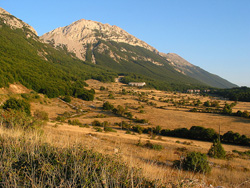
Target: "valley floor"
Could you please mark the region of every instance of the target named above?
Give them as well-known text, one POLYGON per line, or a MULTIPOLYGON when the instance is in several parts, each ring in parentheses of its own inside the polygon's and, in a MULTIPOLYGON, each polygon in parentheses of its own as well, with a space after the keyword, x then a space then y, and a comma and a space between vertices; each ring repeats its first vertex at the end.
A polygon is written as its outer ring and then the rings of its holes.
MULTIPOLYGON (((83 101, 79 99, 74 99, 70 102, 71 106, 58 99, 49 99, 41 95, 39 99, 34 99, 31 105, 32 111, 41 110, 48 113, 50 120, 43 129, 43 139, 48 143, 54 146, 62 148, 69 148, 74 146, 80 144, 87 148, 103 154, 120 156, 121 161, 132 167, 140 168, 143 174, 147 179, 154 180, 169 187, 210 187, 214 186, 235 187, 250 187, 250 157, 246 155, 242 156, 234 152, 236 150, 241 152, 248 151, 249 147, 222 144, 230 159, 224 160, 209 158, 209 162, 212 167, 212 172, 209 174, 201 174, 179 170, 172 167, 173 161, 178 160, 190 151, 198 151, 203 153, 207 153, 212 143, 208 142, 161 136, 156 135, 153 137, 148 134, 129 133, 125 130, 115 124, 123 121, 128 123, 135 124, 132 120, 125 117, 117 116, 111 112, 102 110, 103 103, 108 101, 116 107, 119 105, 124 107, 138 119, 146 119, 149 123, 139 124, 144 127, 155 127, 159 125, 164 129, 171 129, 196 126, 202 126, 208 128, 212 128, 218 131, 218 127, 221 126, 221 135, 228 131, 233 131, 250 136, 250 119, 243 118, 210 113, 197 113, 189 112, 193 107, 192 105, 193 101, 200 100, 202 103, 208 100, 212 101, 217 100, 221 106, 233 102, 203 96, 177 93, 171 93, 154 90, 148 90, 128 87, 120 83, 103 83, 93 80, 88 80, 89 88, 95 89, 96 93, 94 101, 83 101), (96 128, 92 126, 92 122, 96 120, 102 122, 106 121, 115 132, 98 132, 96 128), (144 145, 148 142, 162 146, 162 150, 147 149, 144 145), (79 121, 84 126, 70 125, 66 122, 70 119, 79 121), (57 122, 58 117, 64 117, 65 114, 70 114, 70 118, 66 118, 64 122, 57 122), (175 105, 180 101, 185 99, 186 105, 175 105), (101 85, 106 89, 100 90, 101 85)), ((246 103, 238 102, 233 110, 246 110, 250 111, 250 103, 246 103)))

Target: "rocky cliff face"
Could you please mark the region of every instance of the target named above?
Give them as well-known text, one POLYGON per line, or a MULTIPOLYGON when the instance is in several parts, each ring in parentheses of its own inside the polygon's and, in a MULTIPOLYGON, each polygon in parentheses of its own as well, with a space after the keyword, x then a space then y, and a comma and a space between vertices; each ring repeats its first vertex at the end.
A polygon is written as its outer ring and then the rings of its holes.
POLYGON ((37 33, 34 28, 21 20, 15 17, 8 12, 1 8, 0 9, 0 17, 3 21, 4 23, 8 25, 13 29, 23 29, 23 30, 27 29, 31 31, 31 33, 27 33, 27 35, 31 35, 33 34, 37 35, 37 33))
MULTIPOLYGON (((112 41, 120 43, 125 43, 134 46, 139 46, 147 49, 151 51, 157 51, 156 49, 144 42, 138 39, 130 34, 124 30, 116 26, 112 26, 108 24, 103 24, 99 22, 82 19, 75 22, 65 27, 58 28, 41 36, 42 39, 46 42, 51 43, 55 46, 62 46, 66 47, 68 51, 75 53, 78 58, 85 60, 86 58, 87 45, 90 45, 93 49, 93 45, 97 43, 101 40, 106 41, 112 41)), ((115 59, 114 54, 109 55, 115 59)), ((104 48, 99 50, 104 50, 106 46, 101 46, 104 48)), ((91 60, 94 61, 94 56, 91 60)))

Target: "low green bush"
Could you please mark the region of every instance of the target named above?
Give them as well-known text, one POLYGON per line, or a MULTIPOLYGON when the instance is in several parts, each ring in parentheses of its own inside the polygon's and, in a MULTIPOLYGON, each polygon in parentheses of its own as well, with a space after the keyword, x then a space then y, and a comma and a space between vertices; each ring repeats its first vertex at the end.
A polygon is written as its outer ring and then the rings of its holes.
POLYGON ((210 173, 211 171, 211 167, 209 165, 206 154, 203 154, 199 152, 189 152, 186 157, 182 160, 180 160, 174 161, 174 167, 175 167, 190 171, 202 173, 210 173))
POLYGON ((111 127, 106 127, 105 125, 104 130, 106 132, 117 132, 117 131, 112 129, 111 127))

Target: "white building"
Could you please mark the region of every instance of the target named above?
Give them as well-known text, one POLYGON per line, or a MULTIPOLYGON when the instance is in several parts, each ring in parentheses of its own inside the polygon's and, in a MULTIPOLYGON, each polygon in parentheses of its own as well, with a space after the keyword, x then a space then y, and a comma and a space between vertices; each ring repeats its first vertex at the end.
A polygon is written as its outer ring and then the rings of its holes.
POLYGON ((146 85, 146 83, 144 82, 129 82, 129 84, 127 85, 133 86, 142 87, 146 85))

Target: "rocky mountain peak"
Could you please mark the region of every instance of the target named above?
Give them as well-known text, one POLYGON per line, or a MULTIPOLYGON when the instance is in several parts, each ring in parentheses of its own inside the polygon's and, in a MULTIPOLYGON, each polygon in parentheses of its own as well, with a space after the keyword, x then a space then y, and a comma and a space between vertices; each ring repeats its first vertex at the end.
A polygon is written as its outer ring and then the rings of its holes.
POLYGON ((37 33, 34 28, 21 20, 12 15, 8 12, 2 8, 0 8, 0 17, 3 21, 3 23, 8 25, 13 29, 18 29, 16 28, 21 29, 28 28, 33 34, 37 35, 37 33))
POLYGON ((99 40, 108 41, 113 41, 121 43, 126 43, 130 45, 143 47, 151 51, 157 52, 157 50, 143 41, 140 40, 117 26, 108 24, 103 24, 99 22, 89 20, 81 19, 67 26, 58 28, 41 36, 41 37, 45 42, 49 42, 54 44, 54 46, 66 46, 69 51, 75 53, 78 58, 85 60, 86 48, 87 44, 96 44, 99 40))

